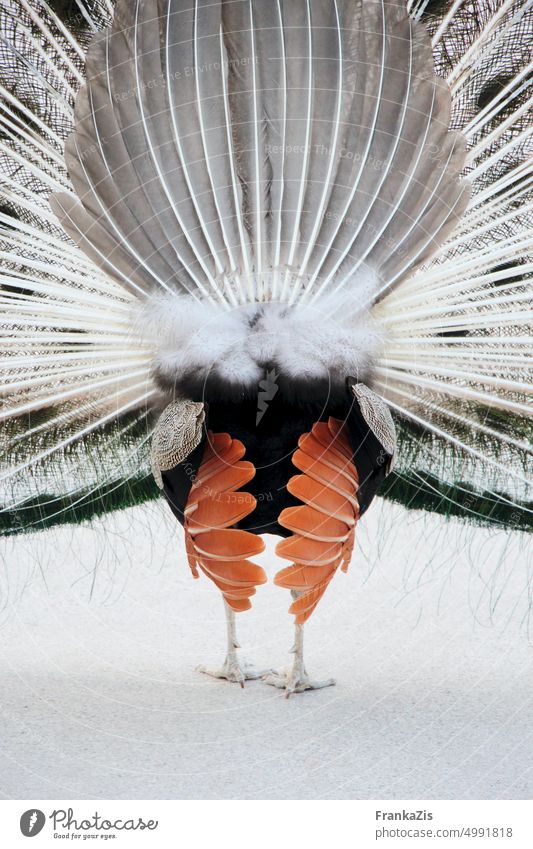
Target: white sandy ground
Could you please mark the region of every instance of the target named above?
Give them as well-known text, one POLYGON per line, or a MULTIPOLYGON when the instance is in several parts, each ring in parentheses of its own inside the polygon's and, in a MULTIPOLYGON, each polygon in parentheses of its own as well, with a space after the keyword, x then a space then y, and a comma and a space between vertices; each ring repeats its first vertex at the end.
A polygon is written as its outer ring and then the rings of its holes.
MULTIPOLYGON (((260 682, 249 682, 245 689, 195 673, 196 663, 222 661, 225 629, 220 595, 206 579, 193 581, 184 560, 181 534, 163 504, 131 509, 90 527, 65 528, 2 542, 6 563, 0 572, 0 794, 8 798, 518 798, 531 798, 533 787, 533 688, 530 614, 533 572, 523 537, 450 523, 376 502, 360 526, 356 553, 348 575, 338 574, 306 630, 307 667, 315 676, 336 676, 337 687, 284 699, 282 693, 260 682)), ((287 663, 292 631, 288 593, 269 584, 258 591, 252 611, 239 617, 239 634, 247 655, 263 666, 287 663)), ((271 537, 261 561, 271 576, 279 568, 271 537)))

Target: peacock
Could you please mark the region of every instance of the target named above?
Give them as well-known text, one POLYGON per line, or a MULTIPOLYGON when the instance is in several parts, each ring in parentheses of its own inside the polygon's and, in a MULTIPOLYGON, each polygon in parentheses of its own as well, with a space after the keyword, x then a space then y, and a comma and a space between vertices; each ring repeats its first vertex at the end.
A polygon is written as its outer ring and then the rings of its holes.
POLYGON ((163 496, 181 527, 191 574, 209 578, 222 595, 227 617, 228 654, 222 667, 201 671, 240 684, 261 674, 239 658, 235 620, 268 577, 254 559, 264 548, 263 534, 278 535, 276 585, 290 592, 295 628, 292 668, 262 677, 287 695, 335 683, 309 677, 303 660, 303 630, 333 578, 351 562, 357 526, 376 495, 407 506, 519 532, 531 529, 530 316, 533 230, 531 109, 533 9, 529 0, 115 0, 5 0, 0 10, 0 293, 2 340, 2 532, 12 534, 77 522, 163 496))

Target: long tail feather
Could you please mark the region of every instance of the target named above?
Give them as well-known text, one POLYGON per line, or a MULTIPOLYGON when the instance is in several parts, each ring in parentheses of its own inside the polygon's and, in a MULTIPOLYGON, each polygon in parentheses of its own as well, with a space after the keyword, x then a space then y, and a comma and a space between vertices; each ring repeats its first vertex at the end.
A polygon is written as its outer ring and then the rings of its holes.
MULTIPOLYGON (((5 477, 10 507, 63 485, 73 494, 77 487, 57 470, 71 452, 90 450, 92 438, 156 402, 158 394, 152 375, 160 339, 138 329, 139 308, 162 294, 164 311, 184 297, 187 317, 191 302, 236 315, 276 302, 303 327, 306 307, 342 329, 342 349, 362 343, 378 390, 400 417, 410 446, 398 468, 396 491, 412 494, 417 480, 433 510, 445 487, 449 504, 471 485, 525 517, 530 460, 526 443, 531 436, 529 379, 533 204, 530 41, 533 30, 533 10, 528 0, 435 3, 413 0, 405 8, 389 0, 215 0, 118 0, 113 25, 111 0, 78 3, 79 15, 63 21, 55 4, 40 0, 5 0, 0 11, 0 303, 3 346, 2 418, 15 421, 7 445, 18 448, 13 474, 5 477), (385 337, 380 354, 358 330, 361 314, 368 312, 385 337)), ((128 501, 123 490, 106 476, 109 504, 128 501)), ((89 503, 98 489, 98 474, 78 487, 89 503)), ((291 366, 299 339, 290 333, 291 366)))

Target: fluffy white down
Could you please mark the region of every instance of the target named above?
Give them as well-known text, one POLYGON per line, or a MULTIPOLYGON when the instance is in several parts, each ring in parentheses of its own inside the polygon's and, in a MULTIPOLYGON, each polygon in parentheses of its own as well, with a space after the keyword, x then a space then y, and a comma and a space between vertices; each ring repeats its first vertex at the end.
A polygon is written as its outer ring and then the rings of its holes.
POLYGON ((264 376, 265 368, 274 366, 287 379, 329 379, 368 375, 383 343, 382 333, 366 311, 354 312, 353 292, 348 296, 327 296, 311 305, 270 302, 249 304, 227 310, 215 304, 198 301, 189 296, 167 296, 150 299, 144 306, 138 318, 138 327, 146 343, 155 349, 154 370, 171 381, 193 376, 201 381, 214 373, 222 380, 243 386, 255 385, 264 376))

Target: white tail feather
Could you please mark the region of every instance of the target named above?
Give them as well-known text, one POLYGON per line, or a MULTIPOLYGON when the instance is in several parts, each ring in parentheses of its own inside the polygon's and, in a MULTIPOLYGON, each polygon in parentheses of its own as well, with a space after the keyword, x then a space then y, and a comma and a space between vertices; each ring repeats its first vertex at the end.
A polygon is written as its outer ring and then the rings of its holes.
MULTIPOLYGON (((476 434, 506 448, 524 450, 524 441, 489 416, 494 412, 523 419, 531 413, 527 368, 532 349, 529 336, 532 260, 531 60, 521 45, 533 16, 528 0, 482 4, 480 23, 470 23, 464 0, 453 0, 425 32, 429 3, 419 0, 408 3, 413 20, 392 0, 279 0, 265 5, 264 0, 118 0, 113 28, 98 35, 87 58, 88 84, 73 102, 85 75, 81 62, 86 50, 43 0, 41 14, 26 0, 8 0, 0 14, 0 38, 14 76, 30 75, 37 93, 32 99, 4 73, 0 80, 0 236, 3 264, 0 281, 1 326, 4 346, 3 419, 47 410, 48 424, 30 422, 17 438, 17 445, 51 427, 69 426, 66 435, 17 465, 12 477, 56 454, 102 425, 157 398, 151 367, 157 362, 158 334, 139 336, 138 314, 151 304, 186 323, 188 303, 212 316, 227 314, 219 326, 242 334, 256 304, 261 306, 262 326, 274 327, 292 373, 314 374, 308 346, 301 358, 289 346, 316 334, 318 347, 329 336, 316 318, 339 329, 327 367, 360 365, 374 374, 377 388, 397 412, 503 474, 506 467, 491 450, 477 448, 476 434), (66 151, 64 167, 64 137, 75 127, 66 151), (361 345, 342 359, 339 350, 361 345), (63 239, 60 222, 76 244, 63 239)), ((99 27, 113 5, 107 0, 99 5, 99 27)), ((91 30, 98 26, 81 3, 80 11, 91 30)), ((509 468, 508 474, 522 480, 522 471, 509 468)))

